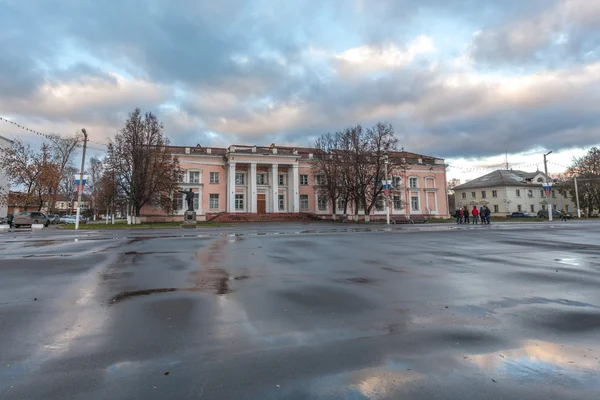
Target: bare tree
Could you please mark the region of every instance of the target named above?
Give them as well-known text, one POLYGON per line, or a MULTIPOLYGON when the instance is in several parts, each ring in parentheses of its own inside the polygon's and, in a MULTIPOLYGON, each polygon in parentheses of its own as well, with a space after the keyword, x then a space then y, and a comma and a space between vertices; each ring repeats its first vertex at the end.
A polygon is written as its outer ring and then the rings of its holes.
POLYGON ((76 193, 76 182, 75 177, 79 172, 77 168, 73 166, 67 166, 64 170, 60 182, 60 186, 59 191, 65 198, 68 204, 69 208, 68 214, 71 214, 71 211, 74 205, 76 193))
POLYGON ((596 210, 600 210, 600 148, 592 147, 585 156, 574 159, 572 164, 565 174, 566 179, 556 185, 556 189, 563 195, 570 197, 572 201, 576 202, 576 196, 573 177, 577 176, 580 207, 584 210, 585 214, 590 215, 596 210))
POLYGON ((335 134, 328 133, 323 135, 315 141, 315 152, 314 156, 315 162, 315 175, 319 177, 316 183, 315 188, 318 194, 325 197, 327 202, 332 205, 333 213, 333 219, 336 219, 336 203, 338 198, 342 195, 343 187, 342 183, 341 166, 337 144, 337 138, 335 134))
MULTIPOLYGON (((17 139, 13 141, 12 145, 0 151, 0 167, 6 174, 12 186, 21 189, 22 193, 18 197, 20 206, 27 208, 28 205, 35 204, 37 209, 41 210, 48 198, 55 190, 58 185, 58 166, 52 159, 50 147, 45 141, 38 152, 34 152, 29 144, 25 144, 22 140, 17 139)), ((7 197, 2 201, 8 202, 7 197)), ((8 191, 4 196, 8 197, 8 191)))
POLYGON ((380 122, 371 128, 365 130, 361 125, 352 126, 334 134, 325 134, 316 140, 316 172, 324 177, 322 184, 317 187, 318 192, 326 196, 333 204, 334 214, 336 209, 336 199, 341 198, 344 203, 344 214, 350 201, 354 203, 354 211, 357 216, 359 209, 364 209, 367 217, 375 206, 383 205, 383 187, 381 183, 385 177, 387 168, 390 179, 393 172, 405 167, 401 157, 396 157, 397 141, 393 128, 390 124, 380 122))
POLYGON ((49 147, 52 154, 52 160, 57 165, 58 171, 58 177, 57 184, 50 196, 49 201, 49 209, 53 210, 55 208, 56 196, 59 191, 59 187, 64 177, 67 168, 71 166, 76 149, 80 146, 81 140, 81 133, 76 133, 71 136, 64 137, 54 134, 49 135, 49 147))
POLYGON ((100 201, 101 181, 104 174, 104 162, 98 158, 92 157, 90 161, 89 172, 89 182, 88 184, 91 202, 91 206, 94 218, 95 219, 98 212, 99 205, 100 201))
POLYGON ((136 108, 129 116, 125 124, 108 146, 107 159, 115 178, 116 192, 123 193, 136 217, 140 216, 141 210, 146 204, 160 207, 165 210, 171 210, 171 195, 178 187, 178 183, 181 173, 178 159, 169 152, 168 146, 169 142, 167 138, 163 136, 163 125, 153 113, 146 113, 143 117, 140 109, 136 108))

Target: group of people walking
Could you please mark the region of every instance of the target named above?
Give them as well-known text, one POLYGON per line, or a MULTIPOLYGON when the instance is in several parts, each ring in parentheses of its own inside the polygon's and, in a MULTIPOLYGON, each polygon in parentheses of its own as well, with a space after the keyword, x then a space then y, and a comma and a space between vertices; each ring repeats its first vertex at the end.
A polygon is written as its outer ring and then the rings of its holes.
POLYGON ((486 206, 481 206, 479 210, 474 205, 470 213, 467 206, 465 206, 456 210, 456 220, 457 224, 467 224, 471 223, 471 216, 473 224, 478 224, 481 219, 481 224, 490 224, 490 219, 491 213, 490 209, 486 206))

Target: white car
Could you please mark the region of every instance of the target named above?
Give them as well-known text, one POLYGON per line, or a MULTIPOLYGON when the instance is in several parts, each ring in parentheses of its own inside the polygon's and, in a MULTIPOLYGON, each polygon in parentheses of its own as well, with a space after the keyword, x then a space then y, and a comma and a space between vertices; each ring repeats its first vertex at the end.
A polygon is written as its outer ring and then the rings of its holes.
MULTIPOLYGON (((69 223, 75 224, 75 223, 77 219, 76 215, 71 215, 69 216, 65 216, 60 218, 60 222, 62 223, 71 224, 69 223)), ((79 222, 80 224, 84 224, 88 221, 87 220, 85 217, 81 216, 79 218, 79 222)))

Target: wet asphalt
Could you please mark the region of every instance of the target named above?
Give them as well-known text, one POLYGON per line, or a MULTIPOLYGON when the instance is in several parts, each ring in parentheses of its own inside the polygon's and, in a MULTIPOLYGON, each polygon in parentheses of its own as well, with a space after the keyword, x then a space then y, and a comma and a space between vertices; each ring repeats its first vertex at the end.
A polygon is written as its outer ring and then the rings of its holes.
POLYGON ((153 230, 8 232, 0 234, 0 399, 560 399, 599 399, 600 391, 600 222, 570 222, 561 224, 510 223, 484 226, 429 225, 357 227, 322 223, 249 225, 219 228, 153 230))

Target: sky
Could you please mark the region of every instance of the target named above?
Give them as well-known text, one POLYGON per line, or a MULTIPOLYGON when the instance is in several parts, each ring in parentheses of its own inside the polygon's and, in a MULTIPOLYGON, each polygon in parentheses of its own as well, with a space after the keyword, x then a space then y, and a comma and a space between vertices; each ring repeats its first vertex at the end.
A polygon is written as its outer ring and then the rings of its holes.
MULTIPOLYGON (((86 128, 98 150, 116 133, 134 107, 157 114, 164 124, 166 134, 175 145, 226 146, 230 144, 270 144, 310 146, 319 135, 360 123, 368 127, 381 120, 392 124, 403 148, 409 151, 445 158, 450 166, 447 175, 466 182, 508 161, 510 167, 528 170, 543 169, 543 153, 552 150, 549 172, 559 172, 600 140, 600 1, 586 0, 288 0, 284 3, 265 0, 105 0, 0 0, 0 116, 41 132, 67 134, 86 128)), ((0 121, 0 135, 36 142, 36 136, 0 121)))

